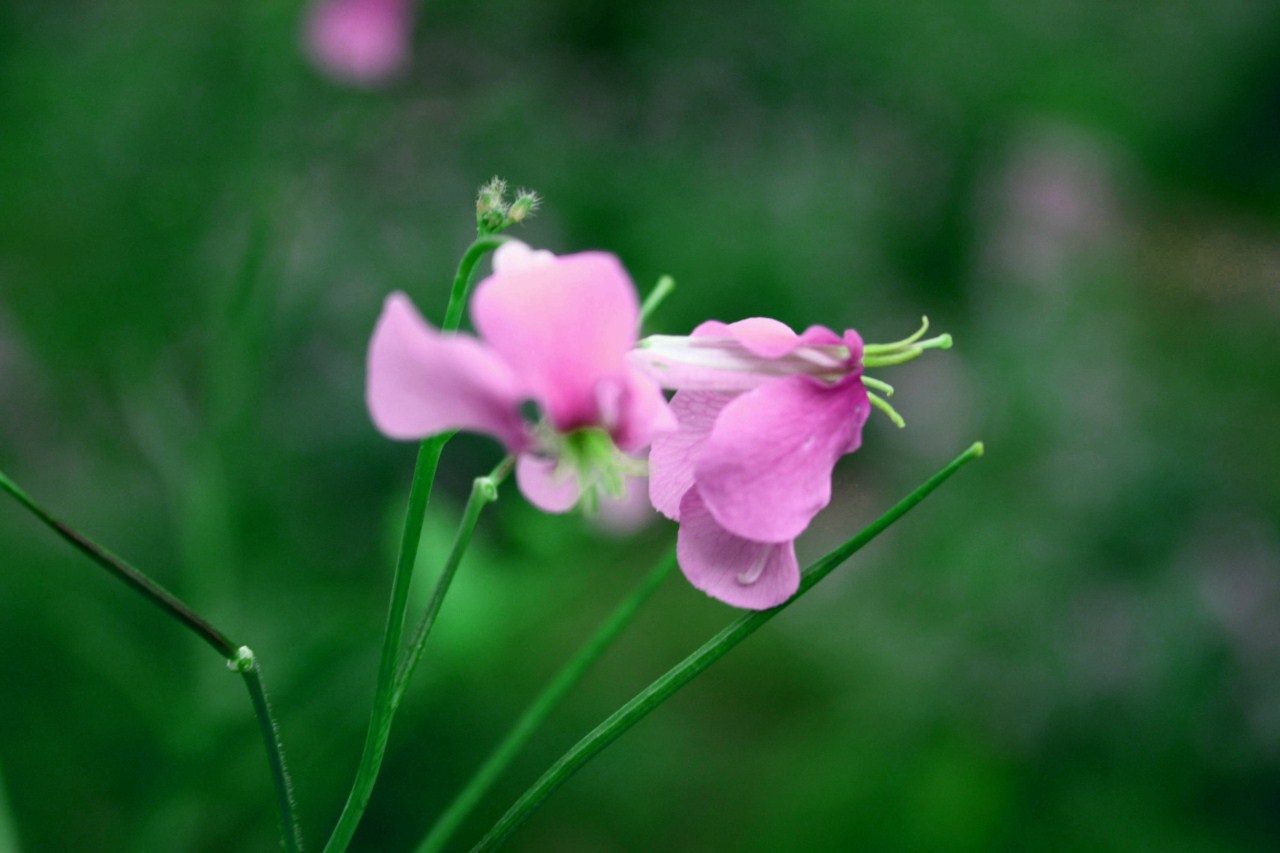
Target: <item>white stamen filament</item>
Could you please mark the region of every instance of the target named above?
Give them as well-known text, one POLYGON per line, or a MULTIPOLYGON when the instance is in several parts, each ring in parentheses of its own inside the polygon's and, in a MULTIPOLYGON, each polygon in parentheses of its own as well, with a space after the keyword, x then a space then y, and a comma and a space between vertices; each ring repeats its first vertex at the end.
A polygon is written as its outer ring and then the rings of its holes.
POLYGON ((735 339, 724 337, 694 337, 655 335, 646 338, 639 343, 636 354, 651 371, 651 375, 663 384, 663 373, 684 368, 679 386, 704 390, 746 390, 772 378, 794 375, 807 375, 834 383, 848 373, 850 350, 844 345, 805 345, 777 359, 756 355, 735 339), (691 368, 706 374, 695 381, 686 372, 691 368))
POLYGON ((766 565, 769 554, 769 549, 763 549, 757 556, 751 565, 747 570, 738 574, 737 577, 738 582, 743 585, 750 585, 756 582, 762 574, 766 565))

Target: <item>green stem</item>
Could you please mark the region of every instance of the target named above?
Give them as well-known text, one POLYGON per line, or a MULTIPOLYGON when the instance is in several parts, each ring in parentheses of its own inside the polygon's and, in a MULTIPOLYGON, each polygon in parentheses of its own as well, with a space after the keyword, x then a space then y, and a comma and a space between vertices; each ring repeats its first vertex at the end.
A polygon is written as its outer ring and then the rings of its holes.
POLYGON ((262 732, 279 804, 282 838, 287 851, 296 853, 302 849, 302 841, 278 728, 266 700, 256 659, 248 647, 238 646, 167 590, 125 561, 55 518, 0 471, 0 486, 56 533, 99 565, 140 593, 210 645, 244 676, 262 732))
POLYGON ((492 251, 505 242, 505 238, 495 235, 482 235, 474 241, 464 254, 457 269, 444 320, 441 327, 443 331, 455 331, 459 328, 467 294, 470 288, 476 267, 485 254, 492 251))
MULTIPOLYGON (((386 749, 393 715, 397 668, 409 591, 421 536, 422 526, 440 456, 445 445, 452 436, 451 432, 428 438, 420 444, 407 506, 378 669, 374 701, 364 745, 352 788, 325 849, 326 853, 339 853, 346 850, 367 807, 386 749)), ((478 264, 485 254, 501 244, 503 239, 495 235, 482 234, 465 252, 458 265, 441 329, 447 332, 456 331, 460 324, 464 305, 478 264)))
POLYGON ((261 675, 261 669, 256 657, 249 647, 243 646, 238 651, 235 659, 228 662, 229 666, 240 672, 248 690, 258 719, 274 782, 282 824, 282 836, 287 853, 300 853, 303 847, 301 832, 295 816, 296 806, 292 785, 285 761, 278 728, 274 719, 261 675))
POLYGON ((446 433, 426 440, 420 444, 407 507, 378 670, 374 702, 359 765, 350 793, 325 849, 326 853, 346 850, 362 817, 373 789, 388 742, 394 709, 392 703, 398 654, 401 641, 409 590, 421 535, 423 521, 439 459, 444 446, 452 434, 446 433))
POLYGON ((93 542, 53 516, 4 474, 0 471, 0 486, 47 526, 66 541, 196 634, 225 658, 234 659, 239 647, 167 590, 122 559, 93 542))
POLYGON ((614 611, 595 633, 542 691, 437 820, 427 836, 417 849, 417 853, 434 853, 441 850, 471 812, 561 701, 581 680, 589 669, 637 614, 641 607, 677 566, 673 550, 614 611))
POLYGON ((581 740, 554 764, 526 791, 478 844, 475 851, 493 850, 522 824, 538 806, 581 767, 645 716, 743 640, 797 600, 835 568, 904 515, 969 461, 982 455, 983 444, 976 443, 865 529, 806 569, 796 595, 785 603, 772 609, 744 614, 720 632, 687 658, 643 690, 581 740))
POLYGON ((13 817, 8 797, 4 785, 4 780, 0 776, 0 849, 12 853, 20 853, 21 848, 16 827, 16 822, 13 817))
POLYGON ((407 646, 396 673, 391 702, 392 714, 398 708, 408 683, 422 656, 428 638, 445 597, 468 546, 483 509, 498 498, 498 487, 510 471, 515 457, 508 456, 487 476, 476 478, 453 544, 420 622, 407 646))

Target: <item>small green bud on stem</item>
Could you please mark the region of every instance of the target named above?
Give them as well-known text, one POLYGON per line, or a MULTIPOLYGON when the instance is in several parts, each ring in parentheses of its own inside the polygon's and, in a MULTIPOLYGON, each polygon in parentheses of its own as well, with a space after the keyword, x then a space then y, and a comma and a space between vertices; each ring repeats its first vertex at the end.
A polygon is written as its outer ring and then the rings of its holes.
POLYGON ((510 206, 507 213, 507 218, 510 224, 518 224, 536 212, 541 203, 541 198, 534 192, 522 189, 518 191, 515 201, 510 206))
POLYGON ((477 195, 476 208, 477 229, 481 236, 497 234, 514 224, 518 224, 531 216, 541 204, 541 199, 535 191, 519 189, 513 202, 507 201, 508 185, 506 181, 496 176, 480 188, 477 195))

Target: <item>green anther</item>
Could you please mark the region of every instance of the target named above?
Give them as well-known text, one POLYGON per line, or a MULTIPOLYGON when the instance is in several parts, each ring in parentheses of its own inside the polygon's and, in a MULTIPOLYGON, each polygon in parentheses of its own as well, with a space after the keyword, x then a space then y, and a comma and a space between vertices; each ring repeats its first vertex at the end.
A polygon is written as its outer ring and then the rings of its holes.
POLYGON ((881 410, 898 428, 905 428, 905 421, 899 413, 885 400, 874 393, 868 392, 868 398, 872 405, 881 410))
POLYGON ((625 495, 626 477, 625 472, 613 466, 600 470, 599 475, 599 488, 607 495, 613 498, 621 498, 625 495))
POLYGON ((579 509, 586 516, 591 517, 598 514, 600 506, 600 498, 596 489, 592 488, 587 488, 582 491, 579 501, 579 509))
POLYGON ((875 368, 898 365, 912 361, 921 355, 924 351, 917 347, 913 347, 904 351, 895 353, 868 357, 864 356, 863 363, 864 367, 875 368))
POLYGON ((618 449, 611 436, 604 430, 588 426, 563 435, 548 432, 548 443, 558 451, 559 461, 553 477, 576 479, 580 493, 578 508, 589 515, 598 511, 601 499, 605 497, 620 498, 625 496, 629 478, 647 475, 647 461, 630 456, 618 449))
POLYGON ((567 461, 580 468, 589 468, 597 466, 610 458, 615 451, 612 440, 607 433, 597 428, 589 427, 576 430, 564 436, 564 455, 567 461))
POLYGON ((893 387, 887 383, 877 379, 864 375, 861 378, 862 383, 867 387, 884 393, 886 397, 891 397, 895 392, 893 387))
POLYGON ((952 347, 953 341, 950 334, 944 334, 936 337, 916 343, 901 351, 876 354, 867 357, 864 350, 863 366, 872 368, 902 364, 913 360, 923 354, 925 350, 934 349, 946 350, 952 347))
POLYGON ((640 322, 643 323, 660 305, 675 288, 675 281, 670 275, 664 275, 658 281, 653 288, 646 296, 640 308, 640 322))
POLYGON ((922 316, 922 325, 917 331, 907 338, 888 344, 872 344, 864 346, 864 354, 876 355, 897 352, 908 348, 922 338, 929 327, 929 321, 927 316, 922 316))

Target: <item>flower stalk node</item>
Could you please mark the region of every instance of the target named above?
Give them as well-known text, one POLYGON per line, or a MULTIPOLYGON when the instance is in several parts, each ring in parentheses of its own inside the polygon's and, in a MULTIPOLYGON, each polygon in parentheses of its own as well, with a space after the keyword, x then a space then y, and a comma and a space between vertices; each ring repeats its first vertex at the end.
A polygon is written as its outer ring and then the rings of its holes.
POLYGON ((498 484, 489 476, 476 477, 473 483, 473 493, 477 495, 487 503, 491 503, 497 500, 498 496, 498 484))
POLYGON ((236 651, 235 655, 227 660, 227 668, 232 671, 243 674, 252 670, 256 663, 255 655, 251 648, 247 646, 240 646, 236 651))

